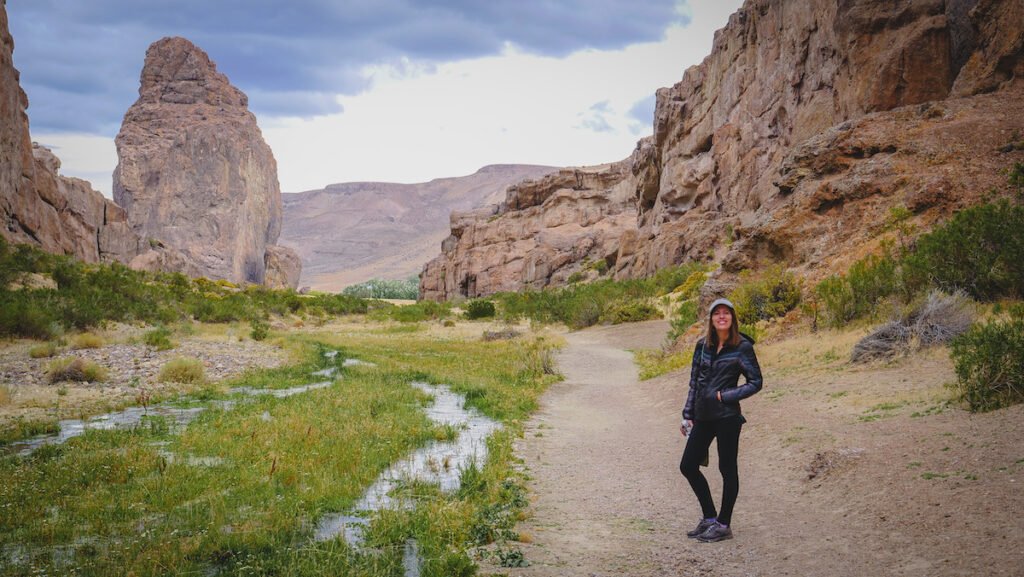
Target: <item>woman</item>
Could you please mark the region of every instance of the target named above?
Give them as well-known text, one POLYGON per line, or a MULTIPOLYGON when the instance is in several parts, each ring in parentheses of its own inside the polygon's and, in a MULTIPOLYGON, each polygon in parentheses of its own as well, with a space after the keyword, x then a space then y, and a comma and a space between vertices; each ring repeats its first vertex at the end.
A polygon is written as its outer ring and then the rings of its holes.
POLYGON ((682 413, 683 423, 680 430, 687 440, 679 469, 689 482, 700 503, 703 515, 696 528, 686 534, 703 542, 714 542, 732 538, 730 526, 732 513, 739 487, 737 460, 739 436, 744 419, 741 413, 739 401, 756 393, 763 387, 761 373, 753 348, 753 340, 739 332, 734 306, 728 299, 717 299, 710 306, 706 335, 698 341, 693 356, 688 397, 682 413), (699 467, 706 462, 710 445, 716 437, 720 469, 723 479, 723 493, 720 511, 716 511, 708 484, 699 467), (743 385, 737 387, 740 374, 747 380, 743 385))

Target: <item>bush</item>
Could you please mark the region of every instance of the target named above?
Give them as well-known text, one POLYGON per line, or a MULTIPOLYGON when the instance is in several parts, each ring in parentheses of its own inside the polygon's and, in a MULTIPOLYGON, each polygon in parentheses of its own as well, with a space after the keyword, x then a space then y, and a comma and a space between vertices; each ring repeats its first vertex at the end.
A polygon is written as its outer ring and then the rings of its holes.
POLYGON ((622 302, 612 305, 602 318, 605 321, 612 324, 618 324, 630 322, 636 322, 655 319, 659 319, 663 317, 661 311, 655 306, 646 302, 622 302))
POLYGON ((983 324, 975 324, 965 333, 953 341, 951 351, 958 379, 955 386, 959 397, 968 404, 971 411, 988 411, 1024 402, 1024 312, 1019 305, 1009 319, 996 319, 983 324))
POLYGON ((994 203, 972 207, 959 212, 950 221, 918 239, 915 250, 907 256, 904 263, 905 275, 910 286, 917 289, 932 285, 948 292, 961 290, 979 301, 992 301, 1002 297, 1024 298, 1024 231, 1024 206, 1015 206, 1004 200, 994 203))
POLYGON ((669 340, 674 341, 684 334, 693 324, 699 320, 698 309, 698 302, 696 298, 691 298, 681 302, 670 322, 671 329, 668 335, 669 340))
POLYGON ((251 331, 250 335, 253 340, 260 341, 266 339, 269 333, 270 325, 265 321, 258 318, 253 318, 250 322, 251 331))
POLYGON ((799 282, 793 274, 785 271, 780 265, 765 270, 758 278, 753 278, 749 271, 742 272, 740 284, 730 293, 729 298, 735 305, 737 314, 744 325, 783 316, 799 304, 801 293, 799 282))
POLYGON ((494 303, 488 300, 482 299, 467 301, 465 313, 466 318, 473 320, 483 318, 490 318, 495 316, 496 312, 494 303))
POLYGON ((200 384, 205 382, 205 374, 204 367, 201 361, 195 358, 179 357, 166 363, 161 369, 158 376, 159 382, 171 382, 189 384, 200 384))
POLYGON ((51 361, 47 368, 46 373, 49 382, 54 383, 65 381, 88 382, 102 382, 107 380, 108 371, 94 362, 75 357, 68 357, 51 361))
POLYGON ((101 348, 104 344, 104 340, 100 336, 93 333, 81 333, 70 337, 70 348, 74 350, 101 348))
POLYGON ((342 291, 342 295, 364 298, 413 300, 418 299, 419 280, 416 275, 404 280, 373 279, 354 285, 348 286, 342 291))
POLYGON ((899 282, 897 261, 888 250, 881 255, 870 255, 854 263, 845 275, 836 275, 826 278, 815 287, 815 293, 822 305, 821 311, 824 323, 829 326, 840 327, 858 318, 875 316, 882 300, 896 292, 899 282))
POLYGON ((32 358, 44 358, 53 357, 57 352, 59 347, 58 342, 50 341, 33 347, 29 349, 29 356, 32 358))
POLYGON ((170 340, 171 332, 167 327, 160 326, 145 333, 143 337, 143 342, 147 345, 152 347, 160 351, 173 349, 176 345, 170 340))

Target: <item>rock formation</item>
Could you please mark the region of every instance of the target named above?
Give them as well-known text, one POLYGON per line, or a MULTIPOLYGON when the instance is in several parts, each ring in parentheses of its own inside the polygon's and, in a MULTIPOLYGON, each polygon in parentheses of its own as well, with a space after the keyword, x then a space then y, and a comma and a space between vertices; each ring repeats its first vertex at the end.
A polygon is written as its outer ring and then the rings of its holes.
POLYGON ((60 160, 47 149, 31 143, 27 113, 28 99, 19 84, 19 73, 13 66, 13 40, 9 32, 5 3, 0 5, 0 219, 0 233, 10 242, 31 244, 49 252, 72 255, 86 262, 127 262, 139 252, 138 238, 126 224, 124 211, 93 189, 86 181, 59 175, 60 160))
POLYGON ((471 297, 524 288, 541 288, 551 283, 562 284, 585 263, 614 264, 621 235, 635 223, 636 212, 632 198, 635 187, 629 160, 613 164, 587 168, 565 169, 536 180, 529 180, 508 188, 504 202, 487 208, 450 214, 451 234, 442 244, 442 255, 429 262, 421 275, 421 294, 423 298, 441 300, 457 296, 471 297))
MULTIPOLYGON (((813 277, 844 268, 857 256, 877 245, 890 208, 905 205, 924 228, 960 208, 1006 191, 1003 169, 1024 159, 1021 149, 1008 145, 1024 133, 1024 7, 1019 0, 811 0, 801 4, 779 0, 747 0, 716 35, 710 56, 687 71, 679 84, 658 91, 652 141, 641 141, 631 158, 631 169, 621 182, 634 184, 637 219, 621 234, 612 272, 618 278, 647 276, 662 267, 688 260, 716 261, 726 275, 774 261, 802 269, 813 277)), ((470 294, 436 282, 437 273, 425 274, 421 293, 439 298, 470 294)), ((445 254, 474 255, 472 243, 459 239, 457 250, 445 246, 445 254)), ((510 210, 498 216, 493 225, 520 218, 510 210)), ((446 270, 466 270, 470 262, 452 261, 446 270)), ((561 277, 552 277, 532 284, 558 283, 561 277)), ((581 269, 582 262, 563 265, 581 269)))
POLYGON ((144 239, 157 239, 180 252, 204 276, 236 282, 264 283, 268 261, 280 262, 281 251, 268 256, 268 249, 279 237, 281 222, 281 200, 275 160, 247 106, 247 97, 231 84, 204 52, 183 38, 165 38, 148 47, 137 101, 127 112, 116 140, 119 162, 114 174, 114 198, 127 212, 132 228, 144 239))
POLYGON ((347 286, 374 278, 403 279, 416 275, 436 253, 436 247, 448 234, 449 214, 453 211, 465 211, 500 201, 507 187, 526 178, 537 178, 558 169, 552 167, 528 165, 490 165, 468 176, 435 179, 425 183, 409 184, 374 182, 354 182, 328 185, 325 189, 284 195, 284 214, 280 244, 295 248, 303 260, 301 285, 320 290, 339 291, 347 286))

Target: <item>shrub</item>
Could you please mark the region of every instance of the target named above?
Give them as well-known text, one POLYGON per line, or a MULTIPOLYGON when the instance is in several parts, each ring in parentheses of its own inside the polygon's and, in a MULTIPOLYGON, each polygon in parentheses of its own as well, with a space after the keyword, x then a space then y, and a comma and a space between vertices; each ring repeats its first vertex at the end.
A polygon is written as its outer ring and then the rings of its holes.
POLYGON ((170 382, 190 384, 200 384, 205 382, 205 374, 204 367, 201 361, 195 358, 179 357, 169 361, 161 367, 158 377, 159 382, 170 382))
POLYGON ((742 272, 740 285, 730 293, 729 298, 736 306, 738 316, 743 324, 753 324, 761 320, 767 320, 785 315, 799 304, 801 293, 799 282, 793 274, 785 271, 780 265, 768 269, 754 279, 749 271, 742 272))
POLYGON ((1009 319, 996 319, 983 324, 977 324, 952 342, 951 350, 958 381, 955 386, 959 398, 967 403, 970 410, 975 412, 992 410, 1024 402, 1024 312, 1018 306, 1009 319))
POLYGON ((698 302, 696 298, 692 298, 681 302, 670 322, 671 329, 667 337, 673 342, 685 333, 694 323, 698 321, 698 302))
POLYGON ((570 284, 574 284, 583 281, 585 278, 585 274, 581 271, 576 271, 569 275, 566 281, 570 284))
POLYGON ((466 302, 465 318, 472 319, 489 318, 494 317, 496 313, 494 303, 488 300, 482 299, 477 299, 466 302))
POLYGON ((647 302, 639 302, 632 301, 616 303, 609 308, 607 312, 603 315, 602 319, 611 324, 618 324, 630 322, 636 322, 655 319, 659 319, 663 317, 661 311, 655 306, 647 302))
POLYGON ((101 348, 104 344, 102 337, 93 333, 79 333, 81 334, 73 335, 70 339, 70 348, 74 350, 101 348))
POLYGON ((878 308, 883 299, 893 294, 899 286, 898 268, 896 260, 887 249, 882 255, 870 255, 854 263, 845 275, 834 275, 823 280, 815 288, 815 293, 820 301, 823 320, 826 325, 834 327, 841 327, 858 318, 871 317, 877 314, 878 308))
POLYGON ((51 361, 47 367, 46 374, 50 383, 55 383, 63 381, 90 382, 102 382, 107 380, 108 371, 94 362, 75 357, 67 357, 51 361))
POLYGON ((250 335, 253 340, 260 341, 264 340, 268 336, 270 327, 266 321, 258 318, 253 318, 250 322, 251 332, 250 330, 250 335))
POLYGON ((419 280, 416 275, 403 280, 373 279, 347 287, 342 291, 343 295, 364 298, 413 300, 418 298, 419 280))
POLYGON ((972 207, 959 212, 948 222, 918 239, 915 250, 905 258, 904 267, 908 284, 915 289, 931 285, 948 292, 961 290, 977 300, 990 301, 1003 297, 1024 298, 1024 233, 1024 206, 1014 206, 1004 199, 999 202, 972 207))
POLYGON ((170 339, 171 331, 166 327, 160 326, 143 334, 143 342, 147 345, 152 347, 160 351, 173 349, 175 345, 170 339))
POLYGON ((451 304, 446 302, 440 303, 433 301, 424 300, 411 305, 390 307, 391 308, 383 309, 389 317, 400 322, 419 322, 427 320, 438 320, 450 316, 451 312, 451 304))
POLYGON ((57 353, 59 346, 57 342, 53 341, 48 341, 48 342, 37 345, 29 349, 29 356, 32 358, 43 358, 52 357, 57 353))

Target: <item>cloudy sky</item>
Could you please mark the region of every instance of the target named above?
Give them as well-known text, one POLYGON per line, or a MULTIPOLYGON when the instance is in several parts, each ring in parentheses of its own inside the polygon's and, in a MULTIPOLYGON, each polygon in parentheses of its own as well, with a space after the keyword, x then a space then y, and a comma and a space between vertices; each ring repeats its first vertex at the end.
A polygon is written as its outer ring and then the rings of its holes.
POLYGON ((278 162, 282 191, 301 191, 352 180, 411 182, 468 174, 489 163, 532 163, 564 166, 603 163, 627 157, 637 139, 651 132, 655 89, 678 82, 686 68, 701 61, 710 50, 713 33, 742 2, 736 0, 196 0, 6 0, 15 47, 14 60, 30 102, 29 114, 33 139, 54 148, 63 161, 62 173, 88 179, 109 197, 112 171, 117 161, 113 140, 125 111, 137 97, 138 81, 147 45, 164 36, 185 36, 209 53, 221 72, 250 97, 250 105, 278 162))

